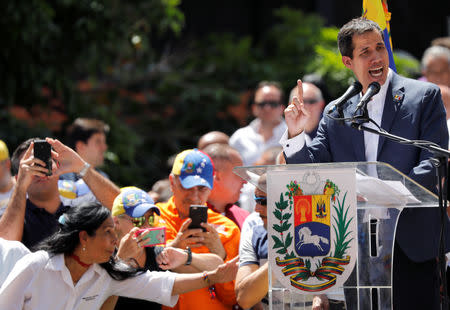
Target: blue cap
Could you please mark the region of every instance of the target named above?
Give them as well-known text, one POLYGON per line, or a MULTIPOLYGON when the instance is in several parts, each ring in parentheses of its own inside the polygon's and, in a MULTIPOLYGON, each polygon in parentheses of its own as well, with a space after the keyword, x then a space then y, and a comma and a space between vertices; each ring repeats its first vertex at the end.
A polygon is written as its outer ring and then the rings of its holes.
POLYGON ((135 218, 144 216, 147 211, 152 210, 160 216, 160 210, 154 203, 153 199, 145 191, 133 186, 121 188, 121 192, 115 199, 113 203, 112 213, 113 217, 125 213, 131 217, 135 218))
POLYGON ((190 149, 182 152, 177 155, 173 166, 172 173, 179 176, 180 181, 183 187, 187 189, 197 186, 205 186, 212 190, 213 186, 213 181, 214 169, 213 162, 207 154, 197 149, 190 149))

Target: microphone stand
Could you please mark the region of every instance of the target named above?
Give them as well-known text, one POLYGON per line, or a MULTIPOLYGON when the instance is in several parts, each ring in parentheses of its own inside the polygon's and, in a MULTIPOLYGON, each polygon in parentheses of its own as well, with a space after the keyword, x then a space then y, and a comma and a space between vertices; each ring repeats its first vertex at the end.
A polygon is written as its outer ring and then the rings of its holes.
POLYGON ((445 227, 445 220, 447 205, 447 184, 448 180, 447 171, 448 158, 450 157, 450 152, 437 146, 435 143, 428 141, 419 141, 411 140, 391 134, 381 129, 375 129, 362 125, 365 123, 371 121, 374 123, 368 116, 367 109, 363 109, 362 115, 353 117, 351 126, 356 129, 369 132, 389 139, 402 144, 415 146, 427 150, 433 154, 434 158, 429 159, 436 169, 438 180, 438 196, 441 220, 440 223, 441 224, 439 245, 439 267, 443 288, 442 309, 448 310, 447 282, 446 277, 445 234, 444 236, 445 227))
POLYGON ((340 106, 338 106, 336 110, 337 110, 338 114, 338 118, 341 120, 337 121, 342 125, 344 125, 344 116, 343 109, 342 105, 340 106))

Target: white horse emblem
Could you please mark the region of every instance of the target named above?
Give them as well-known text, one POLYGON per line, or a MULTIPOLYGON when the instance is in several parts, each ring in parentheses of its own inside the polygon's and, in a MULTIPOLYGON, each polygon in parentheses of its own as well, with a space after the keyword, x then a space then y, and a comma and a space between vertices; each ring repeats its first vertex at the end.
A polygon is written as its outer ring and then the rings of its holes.
POLYGON ((307 227, 303 227, 298 231, 298 235, 299 239, 297 243, 298 250, 300 250, 301 246, 305 245, 306 244, 312 244, 317 247, 320 251, 324 251, 320 244, 320 242, 324 242, 322 243, 327 244, 329 243, 327 239, 318 235, 312 235, 312 234, 311 230, 307 227))

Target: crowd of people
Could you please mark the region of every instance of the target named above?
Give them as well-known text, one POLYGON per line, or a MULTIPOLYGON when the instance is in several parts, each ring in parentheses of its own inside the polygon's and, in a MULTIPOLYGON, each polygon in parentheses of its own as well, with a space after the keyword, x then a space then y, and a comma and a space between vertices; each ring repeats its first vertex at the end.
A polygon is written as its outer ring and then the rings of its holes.
MULTIPOLYGON (((182 151, 173 158, 171 173, 145 191, 132 185, 120 189, 101 169, 107 147, 106 140, 110 127, 98 119, 77 118, 68 129, 67 144, 52 138, 44 139, 51 147, 51 160, 47 163, 35 155, 34 151, 38 138, 30 138, 19 145, 10 157, 6 144, 0 140, 0 309, 129 309, 135 306, 147 309, 268 309, 269 272, 268 251, 266 178, 260 177, 257 186, 247 183, 233 172, 233 168, 241 166, 352 161, 380 161, 388 163, 432 192, 437 192, 437 182, 429 151, 393 143, 368 132, 361 132, 326 117, 334 103, 327 105, 328 91, 316 79, 307 76, 291 89, 289 99, 285 100, 283 89, 277 82, 263 81, 256 86, 251 109, 255 118, 248 126, 238 129, 231 136, 219 131, 206 132, 195 147, 182 151), (204 208, 207 220, 194 227, 190 206, 204 208)), ((377 24, 363 18, 356 18, 344 25, 338 34, 338 45, 344 65, 353 72, 365 94, 371 82, 379 82, 381 89, 368 106, 369 116, 387 130, 410 139, 432 141, 447 150, 449 143, 448 122, 450 118, 450 47, 439 41, 425 51, 422 60, 422 76, 418 80, 405 78, 389 69, 389 60, 382 33, 377 24)), ((402 211, 397 227, 393 260, 393 309, 439 309, 441 300, 438 267, 439 214, 434 208, 402 211)), ((345 300, 334 302, 321 293, 311 298, 311 309, 346 309, 345 300)), ((362 94, 356 94, 344 104, 344 115, 352 114, 362 94)), ((446 233, 446 252, 450 252, 450 231, 446 233)))

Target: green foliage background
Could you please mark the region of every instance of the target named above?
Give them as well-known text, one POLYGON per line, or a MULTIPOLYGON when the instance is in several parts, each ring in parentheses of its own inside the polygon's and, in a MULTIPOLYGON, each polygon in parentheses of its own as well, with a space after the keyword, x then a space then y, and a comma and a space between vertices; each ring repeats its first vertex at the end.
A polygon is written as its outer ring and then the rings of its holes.
MULTIPOLYGON (((248 36, 238 36, 226 33, 214 34, 192 40, 183 37, 184 16, 179 9, 180 0, 93 1, 89 0, 31 0, 26 2, 6 1, 0 7, 4 13, 0 23, 0 33, 6 45, 0 51, 0 72, 3 78, 0 84, 0 138, 6 141, 12 151, 19 143, 32 136, 52 136, 64 139, 63 128, 78 116, 101 118, 110 125, 108 161, 104 169, 119 186, 136 185, 148 190, 155 181, 168 175, 167 158, 183 149, 195 147, 198 137, 211 130, 219 130, 231 134, 243 124, 228 109, 234 105, 247 104, 253 88, 260 80, 279 80, 288 94, 298 78, 313 72, 320 74, 326 83, 333 98, 338 97, 353 80, 352 73, 343 66, 336 46, 337 28, 324 27, 324 21, 318 16, 285 7, 274 11, 278 21, 258 43, 248 36), (48 97, 43 95, 43 87, 50 90, 51 96, 63 103, 59 108, 68 117, 61 130, 50 130, 46 124, 35 121, 31 127, 25 122, 12 118, 8 110, 12 105, 30 109, 39 104, 53 110, 48 97), (89 85, 88 89, 78 87, 81 80, 89 85)), ((416 74, 420 68, 416 60, 395 57, 397 72, 409 76, 416 74)))

